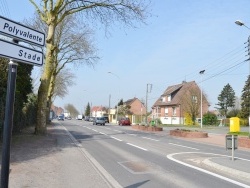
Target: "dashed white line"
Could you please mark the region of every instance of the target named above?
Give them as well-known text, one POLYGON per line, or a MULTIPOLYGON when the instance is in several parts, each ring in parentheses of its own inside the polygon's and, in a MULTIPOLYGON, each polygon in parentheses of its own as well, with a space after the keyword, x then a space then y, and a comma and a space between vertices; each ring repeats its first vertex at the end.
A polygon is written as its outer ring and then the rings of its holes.
POLYGON ((113 132, 114 131, 122 133, 122 131, 116 130, 114 128, 113 132))
POLYGON ((134 136, 138 136, 135 134, 129 134, 127 135, 134 136))
POLYGON ((111 136, 111 138, 116 139, 114 140, 122 141, 122 140, 115 137, 111 136))
POLYGON ((147 149, 140 147, 136 145, 129 143, 125 143, 127 144, 140 149, 145 151, 149 151, 147 149))
POLYGON ((154 141, 160 141, 158 140, 147 137, 142 137, 142 138, 154 141))
POLYGON ((100 134, 107 135, 106 133, 100 132, 99 131, 100 134))
POLYGON ((171 145, 180 146, 178 147, 183 147, 195 150, 199 150, 199 149, 186 146, 176 144, 172 143, 168 143, 171 145))

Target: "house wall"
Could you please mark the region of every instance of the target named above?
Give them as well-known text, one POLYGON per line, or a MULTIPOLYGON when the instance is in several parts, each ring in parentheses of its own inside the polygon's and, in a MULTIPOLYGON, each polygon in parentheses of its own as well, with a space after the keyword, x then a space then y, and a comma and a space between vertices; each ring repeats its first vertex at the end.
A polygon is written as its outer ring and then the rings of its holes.
POLYGON ((143 105, 139 99, 137 99, 133 101, 130 105, 131 109, 130 107, 130 110, 134 115, 139 115, 144 114, 146 113, 146 109, 144 105, 143 105))

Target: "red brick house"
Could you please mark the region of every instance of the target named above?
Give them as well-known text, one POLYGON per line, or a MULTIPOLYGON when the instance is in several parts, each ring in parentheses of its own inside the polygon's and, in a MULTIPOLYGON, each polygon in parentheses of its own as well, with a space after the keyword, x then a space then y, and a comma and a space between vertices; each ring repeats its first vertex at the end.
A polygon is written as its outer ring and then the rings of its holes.
POLYGON ((141 102, 138 98, 134 97, 134 98, 128 100, 123 103, 125 105, 130 106, 130 114, 126 115, 130 118, 132 124, 139 123, 143 122, 144 120, 143 119, 145 115, 146 111, 146 107, 145 107, 144 103, 141 102))
MULTIPOLYGON (((167 87, 167 88, 154 104, 152 107, 152 118, 159 118, 163 124, 187 124, 187 114, 192 115, 190 114, 195 113, 196 121, 199 122, 201 115, 201 91, 199 87, 195 81, 187 82, 184 81, 180 84, 174 85, 167 87)), ((208 113, 209 104, 203 92, 202 99, 202 114, 208 113)))

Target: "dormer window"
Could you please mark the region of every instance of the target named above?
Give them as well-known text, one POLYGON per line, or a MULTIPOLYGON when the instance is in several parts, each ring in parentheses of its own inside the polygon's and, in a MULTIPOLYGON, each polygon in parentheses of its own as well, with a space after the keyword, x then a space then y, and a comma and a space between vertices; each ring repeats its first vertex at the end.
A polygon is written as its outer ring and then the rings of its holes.
POLYGON ((165 97, 162 97, 161 100, 163 102, 165 102, 165 97))
POLYGON ((171 100, 171 95, 168 95, 167 97, 167 101, 170 102, 171 100))

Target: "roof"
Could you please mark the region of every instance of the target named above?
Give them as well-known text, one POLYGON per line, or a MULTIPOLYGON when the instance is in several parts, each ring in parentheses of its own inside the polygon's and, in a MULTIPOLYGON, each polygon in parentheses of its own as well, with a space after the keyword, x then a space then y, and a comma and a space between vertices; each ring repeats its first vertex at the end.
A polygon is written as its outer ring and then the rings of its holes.
POLYGON ((106 111, 106 108, 101 106, 93 106, 91 110, 92 111, 106 111))
POLYGON ((183 82, 180 84, 169 86, 167 88, 164 92, 157 100, 154 104, 153 106, 167 106, 178 105, 180 104, 180 100, 181 96, 182 96, 191 88, 197 88, 199 89, 198 85, 194 82, 196 81, 192 81, 190 82, 183 82), (171 101, 162 101, 162 97, 169 96, 167 95, 171 95, 171 101))
POLYGON ((135 98, 129 99, 128 100, 124 102, 124 104, 129 105, 130 105, 138 98, 133 97, 135 98))

